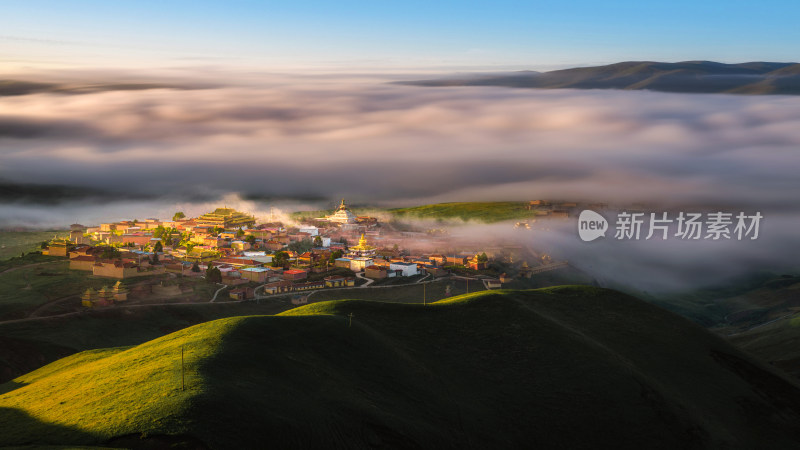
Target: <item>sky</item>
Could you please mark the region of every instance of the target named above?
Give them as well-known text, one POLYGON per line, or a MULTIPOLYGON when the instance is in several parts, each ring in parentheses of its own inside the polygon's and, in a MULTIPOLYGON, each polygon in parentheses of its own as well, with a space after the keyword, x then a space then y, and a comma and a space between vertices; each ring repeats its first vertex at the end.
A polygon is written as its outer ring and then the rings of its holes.
POLYGON ((570 66, 612 63, 624 60, 714 60, 722 62, 740 62, 753 60, 796 61, 800 30, 795 21, 800 13, 800 4, 792 1, 590 1, 498 1, 488 2, 416 1, 321 1, 287 2, 251 1, 33 1, 3 3, 0 18, 0 70, 17 71, 38 68, 161 68, 206 66, 277 71, 307 69, 330 71, 468 71, 521 69, 544 70, 570 66))

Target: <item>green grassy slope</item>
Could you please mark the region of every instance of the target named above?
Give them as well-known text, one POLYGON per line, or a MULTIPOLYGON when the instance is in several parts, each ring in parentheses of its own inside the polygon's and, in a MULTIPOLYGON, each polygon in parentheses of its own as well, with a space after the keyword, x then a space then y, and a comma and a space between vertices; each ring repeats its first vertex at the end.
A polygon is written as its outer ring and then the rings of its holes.
MULTIPOLYGON (((778 275, 764 273, 742 281, 739 285, 732 285, 724 289, 713 289, 697 292, 694 298, 711 306, 717 312, 715 321, 706 324, 713 325, 712 330, 721 335, 728 338, 730 342, 793 375, 800 377, 800 308, 800 276, 788 274, 778 275)), ((677 299, 669 298, 664 302, 674 305, 677 299)))
POLYGON ((221 318, 245 315, 275 314, 294 307, 288 301, 275 299, 259 304, 253 302, 243 303, 223 303, 188 305, 166 305, 154 307, 111 308, 86 311, 77 316, 55 317, 26 322, 0 323, 0 384, 65 356, 85 350, 107 347, 129 346, 136 345, 197 324, 221 318))
MULTIPOLYGON (((527 202, 511 201, 500 201, 496 202, 454 202, 433 204, 410 207, 389 209, 385 210, 376 208, 352 208, 353 212, 358 215, 378 215, 388 213, 399 219, 408 218, 454 220, 472 220, 489 223, 534 217, 536 212, 526 209, 527 202)), ((292 217, 297 220, 325 216, 333 211, 303 211, 293 213, 292 217)))
POLYGON ((582 287, 563 287, 528 291, 494 291, 467 295, 426 306, 358 301, 319 302, 275 316, 254 316, 223 319, 191 327, 135 347, 77 354, 3 385, 0 396, 0 445, 39 444, 101 445, 118 436, 129 436, 126 445, 146 443, 170 433, 178 441, 218 448, 304 447, 309 448, 600 448, 800 448, 800 389, 772 369, 754 360, 695 324, 651 305, 613 291, 582 287), (186 349, 188 390, 180 391, 180 348, 186 349))
POLYGON ((404 208, 389 209, 389 212, 399 218, 446 219, 472 220, 489 223, 534 217, 536 212, 526 209, 527 202, 451 202, 404 208))
POLYGON ((797 312, 794 315, 772 323, 743 332, 729 336, 730 342, 793 375, 800 378, 800 316, 797 312))
MULTIPOLYGON (((44 263, 13 268, 0 274, 0 320, 8 320, 24 318, 37 307, 54 300, 65 297, 79 295, 90 287, 97 289, 107 286, 113 285, 114 281, 91 276, 91 273, 85 271, 69 270, 69 263, 63 258, 52 261, 47 256, 44 263)), ((124 280, 126 284, 134 282, 130 280, 124 280)))
POLYGON ((3 260, 20 255, 20 253, 40 250, 40 245, 42 241, 48 241, 54 237, 62 238, 70 236, 68 232, 63 230, 53 230, 51 231, 0 231, 0 260, 3 260))

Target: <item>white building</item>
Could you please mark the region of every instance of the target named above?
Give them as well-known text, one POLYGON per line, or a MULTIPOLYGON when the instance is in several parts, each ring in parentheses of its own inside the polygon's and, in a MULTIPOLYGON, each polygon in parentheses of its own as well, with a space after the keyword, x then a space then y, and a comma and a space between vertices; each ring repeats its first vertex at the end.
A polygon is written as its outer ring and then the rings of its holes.
POLYGON ((374 261, 372 258, 362 257, 350 258, 350 269, 355 272, 359 272, 364 270, 368 266, 374 265, 374 261))
POLYGON ((413 276, 418 274, 417 264, 413 263, 398 262, 390 263, 389 271, 402 271, 401 276, 413 276))

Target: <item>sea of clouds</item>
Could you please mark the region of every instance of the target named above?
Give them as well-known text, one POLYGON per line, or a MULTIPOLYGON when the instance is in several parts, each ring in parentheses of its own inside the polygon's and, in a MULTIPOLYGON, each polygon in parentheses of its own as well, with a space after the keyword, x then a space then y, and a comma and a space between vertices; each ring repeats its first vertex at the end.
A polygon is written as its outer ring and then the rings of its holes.
MULTIPOLYGON (((702 207, 765 213, 762 245, 672 245, 647 254, 647 260, 674 262, 658 270, 676 277, 692 270, 692 259, 707 267, 720 260, 758 266, 776 260, 792 262, 800 201, 800 97, 660 93, 644 91, 581 90, 533 90, 490 87, 416 87, 389 83, 392 77, 302 76, 251 74, 245 77, 183 76, 150 89, 132 89, 90 73, 69 79, 70 86, 91 85, 91 89, 54 92, 50 89, 3 97, 0 103, 0 182, 68 185, 141 196, 140 200, 38 204, 5 198, 0 206, 0 225, 56 226, 76 222, 169 216, 178 208, 197 214, 223 199, 237 207, 236 199, 264 196, 284 199, 280 210, 325 207, 332 199, 345 197, 356 203, 393 206, 449 201, 557 199, 606 202, 616 205, 643 203, 659 208, 702 207)), ((613 248, 580 244, 578 250, 594 249, 598 267, 614 267, 613 248)), ((257 202, 248 209, 266 211, 268 204, 257 202)))

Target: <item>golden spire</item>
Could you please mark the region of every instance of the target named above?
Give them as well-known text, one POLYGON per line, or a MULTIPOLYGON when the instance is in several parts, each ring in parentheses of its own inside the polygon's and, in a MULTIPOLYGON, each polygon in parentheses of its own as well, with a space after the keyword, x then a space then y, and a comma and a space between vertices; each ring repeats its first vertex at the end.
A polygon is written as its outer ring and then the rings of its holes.
POLYGON ((362 247, 366 246, 367 242, 364 233, 363 232, 359 240, 358 246, 361 247, 362 247))

